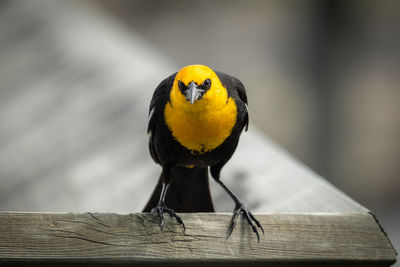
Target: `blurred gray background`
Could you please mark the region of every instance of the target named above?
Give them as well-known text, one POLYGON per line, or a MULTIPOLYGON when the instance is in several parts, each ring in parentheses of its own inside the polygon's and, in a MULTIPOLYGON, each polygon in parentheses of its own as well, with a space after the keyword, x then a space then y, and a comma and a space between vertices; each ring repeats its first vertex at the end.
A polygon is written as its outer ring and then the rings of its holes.
POLYGON ((202 63, 239 77, 245 84, 248 90, 252 122, 307 165, 371 209, 396 208, 399 200, 400 167, 400 3, 396 1, 248 1, 167 1, 102 1, 105 10, 120 20, 124 25, 145 38, 181 66, 196 63, 202 63))
POLYGON ((201 63, 234 75, 243 81, 248 91, 251 122, 307 165, 359 202, 377 214, 385 228, 396 241, 397 248, 400 243, 400 16, 400 2, 395 0, 369 1, 183 1, 104 1, 103 8, 127 27, 145 38, 181 66, 196 63, 201 63))
MULTIPOLYGON (((400 163, 400 2, 394 0, 372 1, 163 1, 148 0, 134 1, 71 1, 1 1, 0 9, 0 210, 75 209, 67 204, 79 202, 82 190, 87 194, 85 201, 87 207, 94 207, 97 199, 89 194, 96 191, 96 183, 109 184, 108 196, 126 194, 130 186, 130 174, 144 172, 153 164, 147 155, 135 154, 137 146, 146 147, 145 141, 119 142, 128 138, 133 139, 146 128, 146 121, 130 121, 130 113, 145 116, 152 92, 160 80, 187 64, 204 64, 237 77, 245 84, 248 93, 251 123, 312 169, 376 214, 397 248, 400 244, 400 163), (64 182, 57 175, 62 172, 70 178, 65 192, 48 192, 38 181, 49 183, 64 182), (46 196, 47 206, 38 206, 32 197, 24 199, 15 191, 38 198, 46 196), (108 176, 121 176, 116 186, 108 176), (131 81, 148 90, 130 88, 131 81), (100 119, 81 114, 99 114, 100 119), (116 136, 104 143, 104 136, 116 136), (96 128, 96 139, 89 133, 96 128), (93 50, 91 44, 95 44, 98 50, 93 50), (117 62, 126 62, 126 68, 117 62)), ((154 169, 150 175, 157 176, 160 170, 154 169)), ((113 209, 114 202, 104 210, 113 209)))

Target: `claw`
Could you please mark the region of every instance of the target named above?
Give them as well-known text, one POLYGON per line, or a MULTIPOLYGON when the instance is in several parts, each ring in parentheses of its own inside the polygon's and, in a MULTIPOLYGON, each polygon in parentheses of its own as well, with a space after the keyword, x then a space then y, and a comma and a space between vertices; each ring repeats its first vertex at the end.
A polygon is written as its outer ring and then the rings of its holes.
POLYGON ((235 209, 232 216, 231 221, 230 227, 228 229, 227 238, 229 238, 232 233, 234 228, 235 228, 236 224, 236 220, 239 214, 240 214, 240 210, 239 210, 235 208, 235 209))
POLYGON ((243 203, 238 203, 235 208, 231 219, 231 223, 227 233, 227 238, 229 238, 233 231, 236 225, 236 220, 239 215, 240 214, 244 215, 247 221, 251 227, 254 233, 256 234, 258 242, 260 242, 260 239, 259 234, 257 228, 258 226, 262 231, 264 236, 264 231, 261 225, 257 219, 246 209, 243 203))
POLYGON ((161 230, 163 230, 164 224, 164 219, 162 211, 158 214, 160 215, 160 226, 161 230))
POLYGON ((175 212, 175 211, 167 207, 166 206, 164 202, 160 202, 156 207, 151 210, 151 213, 157 212, 159 213, 160 221, 160 226, 161 230, 163 230, 164 224, 164 212, 168 213, 170 216, 175 218, 179 225, 183 228, 183 231, 185 234, 186 228, 182 220, 175 212))
POLYGON ((174 210, 167 208, 165 208, 165 209, 170 216, 175 218, 179 225, 183 228, 183 232, 185 233, 186 232, 186 228, 184 224, 182 219, 176 214, 174 210))
POLYGON ((260 239, 259 234, 256 227, 253 223, 249 215, 249 212, 245 209, 243 209, 243 214, 244 212, 245 217, 247 220, 253 231, 256 235, 258 240, 259 243, 260 241, 260 239))
POLYGON ((257 227, 259 227, 261 230, 263 234, 264 235, 265 235, 264 230, 262 226, 256 218, 249 212, 248 213, 249 215, 252 220, 256 223, 257 227))

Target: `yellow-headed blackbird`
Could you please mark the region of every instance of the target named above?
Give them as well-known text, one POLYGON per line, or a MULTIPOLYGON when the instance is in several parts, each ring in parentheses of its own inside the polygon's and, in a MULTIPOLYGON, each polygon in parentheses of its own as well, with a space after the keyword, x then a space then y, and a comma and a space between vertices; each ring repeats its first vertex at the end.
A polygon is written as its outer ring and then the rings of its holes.
POLYGON ((257 226, 264 232, 260 224, 244 205, 220 180, 220 171, 231 157, 237 146, 242 129, 247 130, 248 124, 247 96, 243 84, 237 79, 224 73, 215 71, 204 65, 190 65, 173 74, 161 82, 156 89, 151 100, 148 125, 149 145, 150 153, 154 161, 162 166, 162 172, 158 183, 144 211, 159 212, 162 230, 164 223, 163 213, 165 212, 174 217, 185 231, 185 225, 179 216, 174 212, 210 212, 214 211, 208 184, 208 167, 216 182, 223 188, 234 201, 235 206, 230 226, 228 232, 228 238, 235 227, 238 215, 243 214, 259 239, 257 226))

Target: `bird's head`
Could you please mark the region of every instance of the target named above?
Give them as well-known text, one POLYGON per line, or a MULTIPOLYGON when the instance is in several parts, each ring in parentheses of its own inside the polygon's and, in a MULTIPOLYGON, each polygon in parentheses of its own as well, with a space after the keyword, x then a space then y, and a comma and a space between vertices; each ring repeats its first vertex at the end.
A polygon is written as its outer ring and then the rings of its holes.
POLYGON ((215 72, 207 66, 201 65, 190 65, 181 69, 176 75, 171 92, 171 101, 176 102, 186 102, 181 104, 186 106, 191 105, 197 106, 202 105, 201 103, 209 105, 223 103, 227 101, 227 92, 215 72))

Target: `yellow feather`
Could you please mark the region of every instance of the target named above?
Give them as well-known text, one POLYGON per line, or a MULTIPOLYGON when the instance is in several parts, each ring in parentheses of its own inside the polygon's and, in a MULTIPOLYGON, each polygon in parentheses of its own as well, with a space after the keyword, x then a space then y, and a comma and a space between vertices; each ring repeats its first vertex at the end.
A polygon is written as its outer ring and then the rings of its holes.
POLYGON ((183 146, 192 151, 203 153, 213 150, 224 142, 227 137, 229 137, 236 122, 237 110, 234 99, 228 97, 227 90, 223 86, 214 71, 207 67, 202 65, 193 65, 182 68, 177 74, 170 93, 170 102, 167 103, 164 110, 165 121, 175 139, 183 146), (211 79, 211 86, 202 99, 196 101, 192 104, 186 100, 185 96, 181 92, 178 87, 179 80, 187 84, 193 81, 200 85, 206 79, 211 79))

